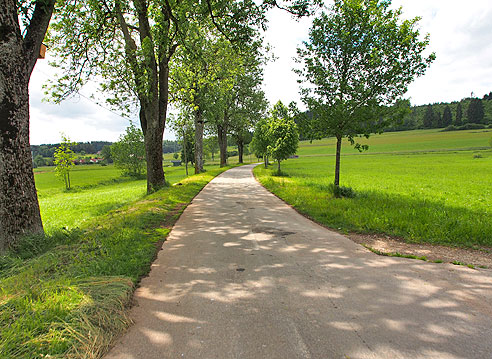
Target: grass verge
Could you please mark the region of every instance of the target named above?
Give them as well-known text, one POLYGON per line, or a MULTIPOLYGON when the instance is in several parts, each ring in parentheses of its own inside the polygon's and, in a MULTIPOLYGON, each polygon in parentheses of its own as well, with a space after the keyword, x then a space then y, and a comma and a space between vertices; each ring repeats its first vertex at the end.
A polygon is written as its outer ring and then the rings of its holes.
POLYGON ((189 177, 181 181, 182 185, 168 187, 138 201, 95 219, 86 230, 59 231, 46 237, 41 241, 37 238, 26 238, 11 253, 0 257, 0 357, 4 359, 15 358, 100 358, 109 348, 114 338, 127 328, 130 323, 127 312, 135 285, 141 277, 147 273, 160 245, 185 207, 208 182, 227 168, 209 170, 202 174, 189 177))

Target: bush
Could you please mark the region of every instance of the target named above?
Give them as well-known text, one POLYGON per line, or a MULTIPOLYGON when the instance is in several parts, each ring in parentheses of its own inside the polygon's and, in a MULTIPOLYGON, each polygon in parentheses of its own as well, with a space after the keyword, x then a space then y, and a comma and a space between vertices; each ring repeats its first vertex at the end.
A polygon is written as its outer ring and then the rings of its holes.
POLYGON ((449 131, 468 130, 483 129, 487 128, 487 126, 482 124, 468 123, 466 124, 461 126, 457 126, 451 125, 441 130, 441 132, 449 131))
POLYGON ((232 150, 234 151, 229 151, 227 152, 227 156, 230 157, 238 156, 238 151, 236 150, 232 150))
POLYGON ((329 192, 333 194, 336 198, 346 197, 347 198, 352 198, 356 197, 356 192, 350 187, 340 186, 336 187, 333 183, 328 187, 329 192))

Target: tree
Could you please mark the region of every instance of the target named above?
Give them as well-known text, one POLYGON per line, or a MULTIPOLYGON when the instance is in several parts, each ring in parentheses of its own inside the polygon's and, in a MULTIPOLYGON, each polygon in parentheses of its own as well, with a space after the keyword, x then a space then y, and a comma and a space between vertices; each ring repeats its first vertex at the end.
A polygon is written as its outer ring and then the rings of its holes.
POLYGON ((257 158, 264 158, 264 165, 266 169, 268 165, 268 156, 269 134, 269 122, 267 118, 261 118, 256 124, 252 141, 250 145, 252 151, 257 158))
MULTIPOLYGON (((267 107, 267 102, 260 87, 263 79, 263 72, 262 65, 267 60, 261 50, 260 42, 250 45, 247 51, 239 52, 230 46, 224 47, 224 54, 222 64, 222 78, 228 79, 216 87, 214 105, 210 120, 211 126, 216 130, 219 146, 221 168, 227 164, 227 135, 233 133, 241 136, 241 132, 249 130, 253 126, 257 118, 262 116, 267 107)), ((240 141, 239 150, 243 151, 244 143, 240 141)))
POLYGON ((108 163, 113 163, 113 161, 111 153, 111 146, 109 145, 105 145, 101 150, 101 155, 104 160, 108 163))
POLYGON ((112 157, 116 167, 121 168, 124 174, 134 177, 141 177, 144 171, 145 165, 145 149, 144 136, 142 130, 138 128, 130 121, 130 126, 126 128, 125 134, 121 135, 118 141, 111 146, 111 157, 112 157))
POLYGON ((140 124, 144 134, 147 165, 147 192, 153 192, 166 184, 162 163, 162 141, 166 122, 169 97, 169 73, 171 63, 178 48, 192 45, 195 38, 189 35, 195 27, 210 23, 231 42, 248 43, 258 27, 265 27, 265 11, 272 7, 283 7, 299 16, 308 14, 312 1, 303 0, 287 1, 284 7, 282 2, 265 0, 261 5, 249 0, 202 1, 186 0, 81 1, 71 0, 66 3, 62 11, 57 14, 53 28, 51 45, 56 50, 57 64, 66 72, 52 91, 55 100, 61 100, 77 90, 90 79, 101 80, 101 89, 112 94, 109 104, 128 110, 135 104, 139 107, 140 124))
POLYGON ((205 138, 204 141, 204 146, 207 151, 211 154, 211 158, 213 162, 214 161, 214 157, 217 152, 219 148, 217 138, 214 136, 210 136, 212 137, 205 138))
POLYGON ((281 174, 280 165, 281 161, 286 159, 297 152, 299 137, 297 126, 292 118, 288 114, 288 108, 283 105, 279 100, 273 109, 271 117, 269 121, 269 126, 267 136, 269 144, 267 146, 267 152, 278 164, 278 168, 277 172, 281 174))
POLYGON ((0 2, 0 251, 7 250, 21 235, 29 233, 39 233, 43 230, 33 172, 33 164, 29 144, 29 80, 40 53, 40 48, 50 21, 56 0, 5 0, 0 2))
POLYGON ((459 102, 456 109, 456 114, 455 123, 453 123, 457 126, 462 126, 463 124, 462 115, 463 117, 462 107, 461 102, 459 102))
POLYGON ((442 123, 443 127, 445 127, 449 126, 453 123, 452 114, 449 105, 446 105, 446 106, 443 113, 442 119, 442 123))
POLYGON ((190 162, 194 154, 192 146, 193 142, 193 135, 194 131, 193 126, 192 114, 189 107, 182 107, 180 113, 176 116, 171 116, 170 121, 171 127, 181 140, 181 159, 185 165, 185 171, 187 177, 188 175, 188 162, 190 162))
POLYGON ((73 146, 77 145, 76 143, 72 143, 66 135, 62 134, 62 140, 60 144, 55 151, 54 156, 55 172, 56 176, 60 177, 64 181, 66 190, 70 190, 71 186, 70 175, 70 170, 74 167, 75 154, 72 149, 73 146))
POLYGON ((34 161, 34 165, 37 167, 45 166, 46 164, 46 163, 42 155, 39 154, 35 156, 33 160, 34 161))
POLYGON ((344 136, 359 150, 368 148, 357 143, 354 138, 380 132, 394 119, 396 114, 400 116, 407 111, 400 100, 415 77, 423 75, 426 69, 435 58, 434 53, 425 58, 422 54, 429 42, 428 34, 422 41, 417 26, 419 18, 408 20, 401 20, 402 9, 390 10, 390 1, 360 0, 335 0, 330 12, 322 14, 314 20, 309 35, 309 41, 303 43, 303 48, 298 48, 298 62, 305 65, 296 71, 300 76, 300 83, 307 83, 301 90, 301 97, 313 114, 312 130, 316 137, 325 136, 334 136, 337 141, 334 185, 339 188, 341 143, 344 136))
POLYGON ((442 120, 442 116, 440 112, 441 111, 436 111, 434 121, 433 127, 438 128, 442 128, 443 126, 442 120))
POLYGON ((424 128, 432 128, 435 121, 435 115, 433 110, 432 105, 428 105, 425 112, 423 120, 423 124, 424 128))
POLYGON ((484 116, 484 109, 483 104, 481 100, 477 98, 472 98, 470 102, 467 110, 467 114, 468 122, 470 123, 474 123, 479 124, 483 122, 484 116))

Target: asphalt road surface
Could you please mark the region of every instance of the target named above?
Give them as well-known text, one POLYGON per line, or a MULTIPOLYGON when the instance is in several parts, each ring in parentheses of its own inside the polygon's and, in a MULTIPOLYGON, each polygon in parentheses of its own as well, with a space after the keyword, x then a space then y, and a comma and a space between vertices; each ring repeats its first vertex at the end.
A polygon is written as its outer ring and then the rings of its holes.
POLYGON ((175 225, 152 267, 149 277, 143 279, 135 294, 136 306, 131 310, 135 323, 105 358, 109 359, 198 358, 280 358, 352 358, 447 358, 492 358, 492 271, 471 269, 449 264, 437 264, 408 259, 377 256, 341 235, 330 231, 308 220, 260 186, 251 175, 252 165, 228 170, 210 182, 185 211, 175 225))

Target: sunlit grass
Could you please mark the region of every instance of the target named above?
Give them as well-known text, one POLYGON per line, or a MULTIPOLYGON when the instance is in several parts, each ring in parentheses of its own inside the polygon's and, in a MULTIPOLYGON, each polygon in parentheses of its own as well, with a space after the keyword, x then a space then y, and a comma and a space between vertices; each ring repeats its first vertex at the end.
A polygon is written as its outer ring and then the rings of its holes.
MULTIPOLYGON (((442 132, 438 129, 433 129, 429 130, 418 130, 384 133, 380 135, 373 135, 368 139, 362 138, 357 140, 362 144, 368 144, 370 149, 368 153, 393 152, 399 152, 456 150, 483 149, 489 147, 489 140, 492 136, 492 129, 442 132)), ((336 142, 334 138, 311 141, 302 141, 298 153, 300 155, 334 155, 336 142)), ((342 152, 346 154, 358 154, 358 151, 353 148, 347 141, 343 141, 342 152)))
MULTIPOLYGON (((72 189, 68 191, 65 190, 63 182, 55 175, 52 167, 43 167, 35 173, 35 178, 43 222, 45 229, 48 233, 64 228, 70 229, 82 226, 92 219, 145 196, 146 192, 146 179, 136 180, 129 177, 122 177, 121 172, 112 165, 108 166, 92 165, 88 166, 77 166, 71 171, 72 189)), ((166 180, 171 184, 175 183, 186 177, 184 167, 165 167, 166 180)), ((206 166, 206 168, 211 170, 216 167, 206 166)), ((189 173, 194 173, 191 167, 189 173)))
POLYGON ((341 184, 354 189, 358 195, 354 198, 334 199, 328 190, 334 178, 334 156, 292 158, 281 165, 288 177, 271 176, 272 171, 259 166, 255 170, 258 179, 270 190, 302 212, 319 222, 338 230, 371 233, 383 233, 404 238, 416 242, 427 242, 461 246, 492 245, 492 151, 484 150, 479 152, 469 151, 426 153, 417 153, 404 155, 386 154, 341 156, 341 184), (474 158, 478 152, 483 158, 474 158))
POLYGON ((144 197, 145 181, 139 181, 99 186, 78 192, 61 192, 47 199, 61 206, 64 201, 71 205, 48 211, 46 202, 41 205, 50 227, 54 228, 54 223, 68 227, 78 215, 86 221, 81 230, 65 231, 54 231, 46 237, 25 237, 15 250, 5 256, 0 256, 0 359, 27 358, 99 358, 108 350, 115 336, 122 332, 130 323, 127 312, 134 286, 142 275, 147 273, 161 241, 165 239, 173 224, 188 203, 214 176, 226 169, 214 168, 205 173, 184 179, 184 174, 169 173, 169 177, 181 182, 182 186, 169 186, 136 202, 130 200, 131 196, 144 197), (105 205, 117 200, 119 208, 104 215, 105 205), (130 186, 134 186, 134 193, 124 197, 130 186), (82 213, 85 205, 88 213, 82 213))

